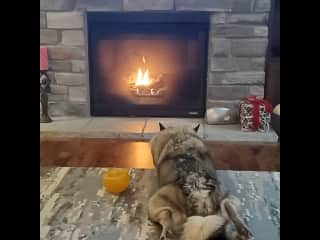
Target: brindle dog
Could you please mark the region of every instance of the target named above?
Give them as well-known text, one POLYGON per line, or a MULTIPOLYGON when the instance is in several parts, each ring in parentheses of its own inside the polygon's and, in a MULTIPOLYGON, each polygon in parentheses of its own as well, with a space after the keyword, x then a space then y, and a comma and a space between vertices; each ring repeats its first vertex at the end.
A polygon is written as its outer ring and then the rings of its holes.
POLYGON ((188 240, 231 239, 240 239, 245 240, 250 239, 251 235, 248 229, 245 225, 239 214, 239 205, 237 201, 226 193, 222 191, 214 169, 213 160, 201 138, 196 134, 200 125, 192 129, 185 127, 172 127, 166 128, 160 123, 160 131, 157 135, 153 137, 150 143, 154 164, 156 168, 159 182, 159 188, 151 197, 148 204, 149 218, 153 221, 158 223, 162 226, 162 230, 160 240, 166 240, 170 238, 188 240), (234 231, 228 231, 231 225, 235 227, 234 231))

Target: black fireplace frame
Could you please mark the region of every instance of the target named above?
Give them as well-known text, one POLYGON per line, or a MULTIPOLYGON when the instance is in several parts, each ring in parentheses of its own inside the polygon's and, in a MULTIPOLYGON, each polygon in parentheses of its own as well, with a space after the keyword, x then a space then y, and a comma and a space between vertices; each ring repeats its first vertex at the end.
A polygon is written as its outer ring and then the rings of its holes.
POLYGON ((89 83, 90 101, 90 112, 92 116, 107 116, 158 117, 203 117, 205 113, 207 92, 207 79, 208 57, 208 43, 209 35, 210 15, 206 12, 185 12, 163 11, 150 11, 146 12, 87 12, 88 51, 89 67, 89 77, 90 85, 89 83), (103 106, 97 106, 93 99, 94 94, 92 85, 94 80, 97 76, 97 60, 95 54, 95 43, 97 40, 92 33, 97 23, 98 24, 111 24, 114 23, 187 23, 194 24, 201 23, 202 28, 205 27, 205 36, 204 51, 203 55, 204 59, 203 66, 203 83, 200 90, 202 94, 201 98, 202 106, 196 109, 188 109, 188 111, 179 109, 174 111, 166 109, 157 108, 153 106, 148 110, 146 106, 144 109, 135 109, 133 114, 127 111, 129 110, 122 110, 120 109, 112 111, 103 106))

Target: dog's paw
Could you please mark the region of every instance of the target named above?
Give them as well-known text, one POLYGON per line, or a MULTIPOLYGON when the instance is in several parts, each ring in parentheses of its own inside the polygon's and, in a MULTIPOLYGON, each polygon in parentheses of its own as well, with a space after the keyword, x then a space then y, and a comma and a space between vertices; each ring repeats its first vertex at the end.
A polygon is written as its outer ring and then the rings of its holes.
POLYGON ((249 228, 247 228, 243 226, 244 227, 239 228, 238 231, 238 239, 241 240, 252 240, 254 239, 252 233, 247 229, 249 228))
POLYGON ((159 239, 160 240, 167 240, 167 237, 165 235, 161 235, 159 239))
POLYGON ((173 234, 171 230, 169 229, 165 229, 167 230, 163 230, 160 236, 159 240, 170 240, 173 234))
POLYGON ((167 236, 168 235, 162 234, 159 239, 160 240, 169 240, 172 239, 167 236))

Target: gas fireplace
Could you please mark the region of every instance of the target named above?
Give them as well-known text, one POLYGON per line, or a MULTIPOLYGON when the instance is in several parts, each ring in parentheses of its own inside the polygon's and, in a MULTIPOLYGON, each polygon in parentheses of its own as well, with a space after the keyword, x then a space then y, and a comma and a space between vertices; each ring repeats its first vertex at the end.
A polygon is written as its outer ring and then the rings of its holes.
POLYGON ((90 12, 87 16, 88 21, 90 86, 90 100, 91 116, 133 116, 150 117, 154 116, 161 117, 203 117, 205 110, 206 90, 207 54, 208 29, 209 25, 209 15, 202 13, 139 12, 131 13, 97 13, 90 12))

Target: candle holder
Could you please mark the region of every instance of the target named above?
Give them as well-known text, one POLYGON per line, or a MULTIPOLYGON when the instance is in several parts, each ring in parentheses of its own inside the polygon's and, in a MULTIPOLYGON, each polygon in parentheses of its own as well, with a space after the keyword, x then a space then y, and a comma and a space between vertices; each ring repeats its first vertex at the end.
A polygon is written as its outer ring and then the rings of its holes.
POLYGON ((130 180, 129 169, 125 169, 113 168, 114 169, 110 169, 103 174, 103 185, 106 191, 114 194, 118 194, 126 190, 130 184, 130 180))
POLYGON ((52 119, 49 117, 48 112, 48 94, 50 91, 50 80, 46 72, 47 71, 40 71, 40 99, 42 110, 40 118, 40 123, 47 123, 52 122, 52 119))

